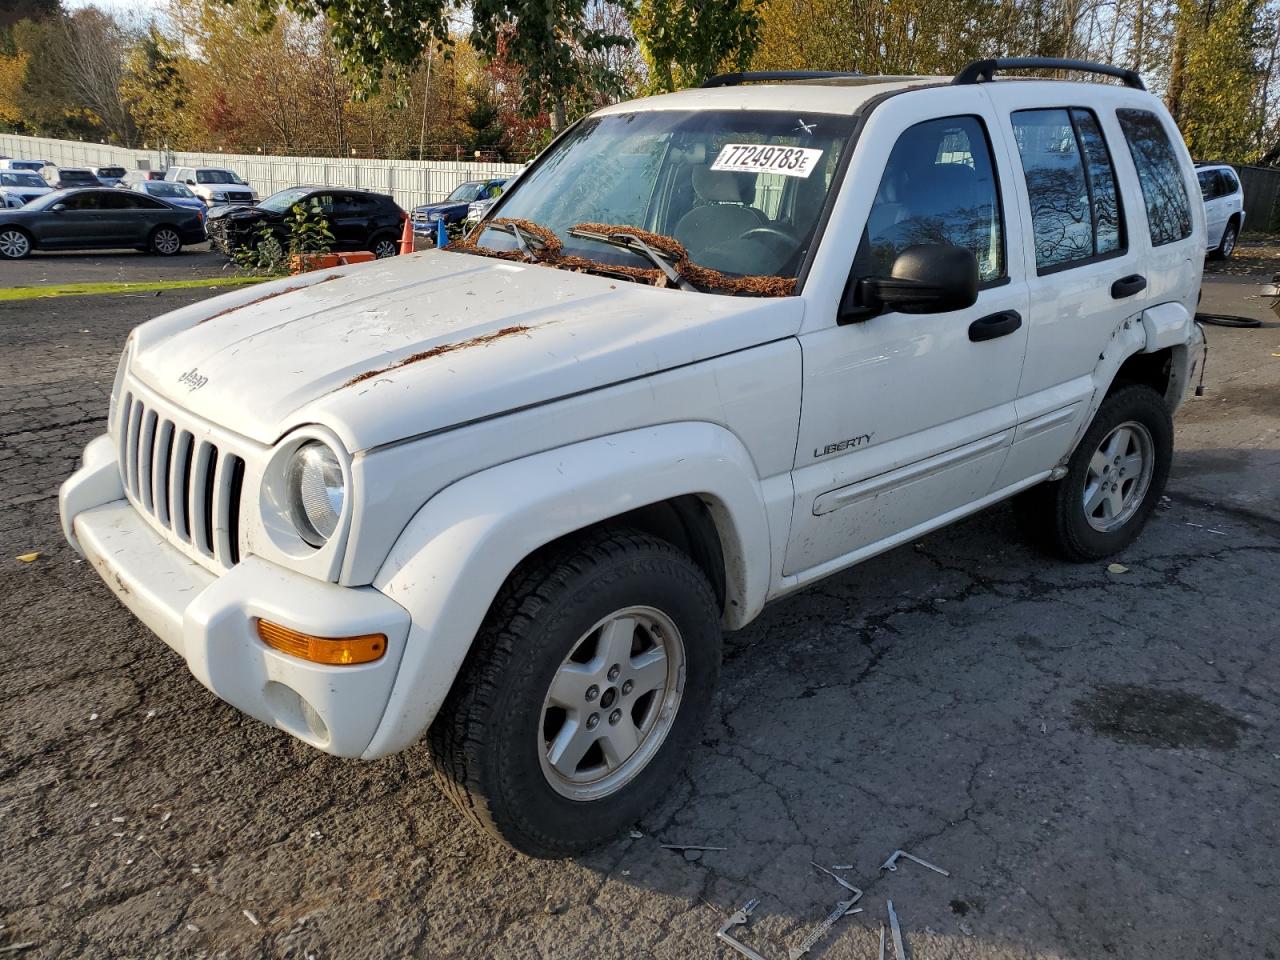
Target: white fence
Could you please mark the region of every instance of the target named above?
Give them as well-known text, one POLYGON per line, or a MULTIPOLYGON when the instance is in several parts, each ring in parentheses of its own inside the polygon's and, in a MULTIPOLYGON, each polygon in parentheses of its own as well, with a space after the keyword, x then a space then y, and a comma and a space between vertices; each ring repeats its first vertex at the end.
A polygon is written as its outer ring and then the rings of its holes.
MULTIPOLYGON (((210 166, 231 168, 245 179, 263 196, 293 185, 318 185, 359 188, 391 195, 406 210, 419 204, 441 200, 462 181, 513 176, 525 168, 522 164, 265 156, 255 155, 173 153, 171 161, 174 166, 210 166)), ((16 158, 43 160, 58 166, 76 167, 121 166, 131 170, 162 169, 167 156, 160 151, 133 150, 101 144, 0 134, 0 154, 16 158)))

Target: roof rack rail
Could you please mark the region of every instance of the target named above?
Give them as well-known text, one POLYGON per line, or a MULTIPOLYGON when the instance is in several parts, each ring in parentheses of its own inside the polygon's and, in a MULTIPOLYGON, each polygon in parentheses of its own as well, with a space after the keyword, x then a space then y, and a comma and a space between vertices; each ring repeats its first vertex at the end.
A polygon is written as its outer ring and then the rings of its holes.
POLYGON ((708 88, 739 85, 747 82, 766 81, 787 81, 860 77, 865 75, 858 71, 847 72, 829 71, 748 71, 730 73, 714 76, 701 84, 701 88, 708 88))
POLYGON ((964 67, 954 78, 953 84, 972 84, 992 81, 997 71, 1020 69, 1057 69, 1096 73, 1119 78, 1129 87, 1145 91, 1146 87, 1139 74, 1135 71, 1095 62, 1071 59, 1040 57, 1009 57, 975 60, 964 67))

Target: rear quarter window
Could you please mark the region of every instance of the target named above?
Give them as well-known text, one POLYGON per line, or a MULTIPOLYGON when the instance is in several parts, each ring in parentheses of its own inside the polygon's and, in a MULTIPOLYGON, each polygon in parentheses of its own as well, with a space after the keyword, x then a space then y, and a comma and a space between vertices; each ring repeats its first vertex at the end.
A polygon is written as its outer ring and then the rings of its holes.
POLYGON ((1180 165, 1164 126, 1154 112, 1135 109, 1121 109, 1116 113, 1137 171, 1146 210, 1152 246, 1160 246, 1190 237, 1192 226, 1191 210, 1180 165))

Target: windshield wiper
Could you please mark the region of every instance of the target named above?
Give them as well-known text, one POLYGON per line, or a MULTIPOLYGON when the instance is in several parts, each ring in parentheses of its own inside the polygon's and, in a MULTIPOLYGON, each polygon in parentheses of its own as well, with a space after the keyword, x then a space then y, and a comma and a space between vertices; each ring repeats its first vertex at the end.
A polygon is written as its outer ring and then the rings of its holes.
POLYGON ((529 259, 536 262, 543 259, 542 255, 534 253, 523 230, 514 223, 508 222, 504 223, 492 223, 486 224, 487 228, 510 234, 515 240, 518 250, 529 259))
POLYGON ((671 283, 680 289, 701 292, 699 288, 680 274, 671 261, 643 240, 631 234, 620 233, 604 234, 575 228, 568 231, 571 236, 588 239, 642 254, 662 272, 671 283))

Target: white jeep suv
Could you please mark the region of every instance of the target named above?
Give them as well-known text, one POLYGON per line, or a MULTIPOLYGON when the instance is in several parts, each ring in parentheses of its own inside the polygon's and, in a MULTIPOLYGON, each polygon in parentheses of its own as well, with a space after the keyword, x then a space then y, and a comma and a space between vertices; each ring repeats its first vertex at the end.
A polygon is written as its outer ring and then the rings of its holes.
POLYGON ((1235 170, 1230 165, 1201 163, 1196 165, 1197 178, 1204 204, 1207 249, 1210 256, 1220 259, 1229 258, 1233 253, 1244 224, 1245 215, 1241 183, 1235 170))
POLYGON ((1204 224, 1194 168, 1171 118, 1134 74, 1105 66, 1037 59, 976 62, 954 79, 777 74, 723 76, 698 89, 605 107, 572 126, 549 147, 467 239, 446 249, 280 280, 179 309, 138 327, 127 340, 110 400, 109 425, 60 492, 64 532, 120 598, 214 693, 249 714, 336 756, 377 758, 427 740, 441 786, 470 818, 525 853, 554 857, 586 849, 633 823, 670 783, 697 737, 718 683, 722 631, 743 627, 770 601, 1010 496, 1035 536, 1072 560, 1098 560, 1130 544, 1152 513, 1171 465, 1171 419, 1195 366, 1204 224), (1065 67, 1116 75, 1124 85, 995 78, 1009 67, 1065 67))

